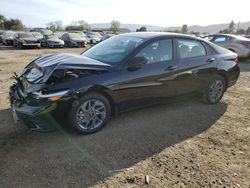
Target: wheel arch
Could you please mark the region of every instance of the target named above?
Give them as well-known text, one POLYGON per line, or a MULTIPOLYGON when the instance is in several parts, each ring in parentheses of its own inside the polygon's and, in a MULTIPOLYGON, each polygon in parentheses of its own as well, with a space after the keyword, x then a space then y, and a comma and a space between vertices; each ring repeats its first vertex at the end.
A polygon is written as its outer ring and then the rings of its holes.
POLYGON ((79 97, 81 97, 86 94, 88 93, 95 92, 100 94, 106 97, 110 103, 111 109, 111 114, 112 116, 116 116, 118 112, 118 109, 114 98, 113 93, 111 90, 106 87, 98 85, 93 85, 95 86, 90 87, 79 93, 79 97))
POLYGON ((218 76, 219 74, 222 78, 223 76, 224 81, 225 79, 226 88, 227 90, 228 86, 228 76, 226 71, 222 70, 218 71, 218 76))

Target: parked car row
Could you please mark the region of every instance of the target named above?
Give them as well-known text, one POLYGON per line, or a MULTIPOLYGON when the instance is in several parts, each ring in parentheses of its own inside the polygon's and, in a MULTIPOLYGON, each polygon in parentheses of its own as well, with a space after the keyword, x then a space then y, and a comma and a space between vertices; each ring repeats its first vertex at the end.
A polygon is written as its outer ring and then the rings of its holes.
POLYGON ((56 47, 85 47, 87 43, 91 44, 95 44, 107 39, 108 38, 112 36, 113 35, 105 34, 101 34, 97 32, 84 32, 80 31, 68 32, 57 32, 53 33, 52 31, 48 30, 41 30, 41 32, 34 31, 30 32, 23 32, 5 31, 1 33, 0 34, 1 42, 5 45, 13 45, 14 47, 23 48, 33 47, 37 48, 44 47, 51 47, 49 48, 56 47))

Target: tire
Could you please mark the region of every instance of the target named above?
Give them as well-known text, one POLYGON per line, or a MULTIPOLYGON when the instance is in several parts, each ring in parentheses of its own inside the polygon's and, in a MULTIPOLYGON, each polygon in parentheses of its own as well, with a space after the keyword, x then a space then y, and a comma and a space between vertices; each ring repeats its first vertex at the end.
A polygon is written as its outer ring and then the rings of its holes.
POLYGON ((216 104, 220 101, 223 96, 225 91, 226 91, 226 84, 225 80, 222 76, 218 75, 216 75, 210 80, 204 90, 204 102, 208 104, 216 104))
POLYGON ((74 104, 73 104, 71 109, 69 113, 69 123, 71 126, 73 128, 81 134, 91 134, 96 132, 103 128, 111 116, 111 108, 109 100, 104 96, 96 92, 93 92, 86 94, 74 104))

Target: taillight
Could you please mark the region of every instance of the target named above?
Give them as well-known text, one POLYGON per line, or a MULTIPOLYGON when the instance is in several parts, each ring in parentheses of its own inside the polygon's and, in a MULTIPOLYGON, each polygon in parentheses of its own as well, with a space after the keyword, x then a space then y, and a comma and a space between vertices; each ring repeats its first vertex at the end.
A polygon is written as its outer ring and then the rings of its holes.
POLYGON ((250 41, 239 41, 239 43, 245 46, 250 46, 250 41))
POLYGON ((240 63, 239 59, 237 58, 234 60, 237 65, 240 63))

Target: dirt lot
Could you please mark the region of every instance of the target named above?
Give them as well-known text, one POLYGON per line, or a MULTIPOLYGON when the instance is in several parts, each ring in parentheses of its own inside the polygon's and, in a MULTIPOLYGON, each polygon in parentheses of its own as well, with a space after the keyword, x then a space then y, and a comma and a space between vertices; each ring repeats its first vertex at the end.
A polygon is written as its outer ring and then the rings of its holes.
POLYGON ((13 81, 10 77, 13 71, 20 72, 27 63, 37 56, 45 53, 60 52, 79 53, 85 49, 60 49, 16 50, 0 47, 0 162, 0 188, 21 187, 27 188, 32 187, 82 187, 157 187, 250 187, 250 63, 241 63, 242 73, 237 84, 228 90, 220 103, 216 105, 206 105, 196 98, 192 98, 176 101, 167 101, 166 104, 136 111, 125 113, 112 120, 101 132, 88 136, 81 136, 70 130, 64 128, 57 132, 47 133, 40 133, 30 132, 24 127, 18 127, 14 125, 8 99, 8 89, 13 81), (144 184, 145 175, 149 176, 150 181, 148 186, 144 184))

